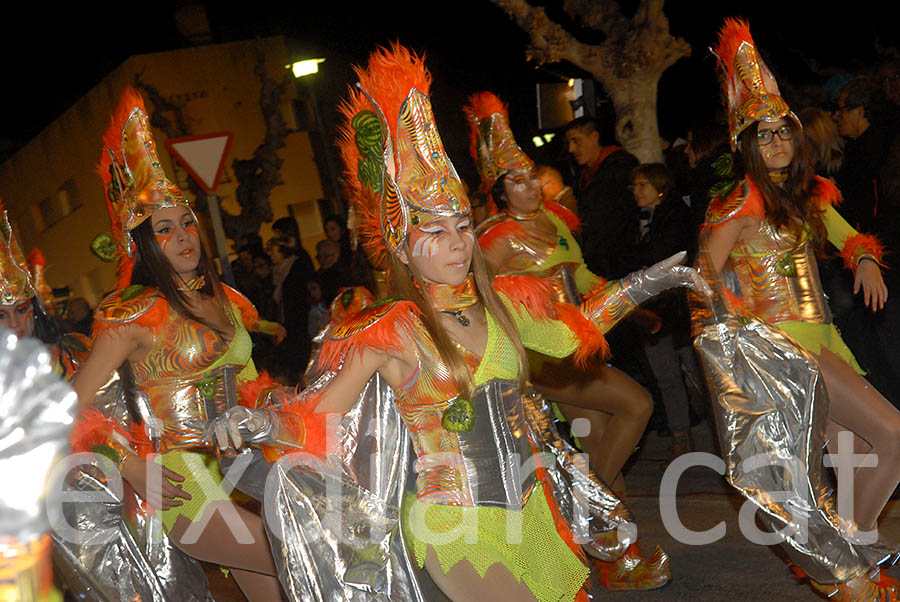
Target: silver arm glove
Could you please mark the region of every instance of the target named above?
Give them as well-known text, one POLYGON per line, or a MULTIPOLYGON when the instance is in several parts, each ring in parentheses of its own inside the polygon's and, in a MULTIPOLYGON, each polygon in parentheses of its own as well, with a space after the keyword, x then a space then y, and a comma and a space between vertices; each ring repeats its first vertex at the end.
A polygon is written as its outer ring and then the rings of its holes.
POLYGON ((638 305, 650 298, 668 289, 678 287, 689 287, 704 296, 711 296, 712 292, 708 285, 699 273, 692 268, 680 265, 686 257, 686 252, 682 251, 670 257, 647 268, 633 272, 621 280, 623 291, 634 304, 638 305))
POLYGON ((229 409, 212 423, 213 436, 220 450, 231 448, 238 449, 246 443, 253 444, 276 442, 281 427, 281 423, 277 412, 271 410, 257 409, 252 409, 242 406, 236 406, 229 409))

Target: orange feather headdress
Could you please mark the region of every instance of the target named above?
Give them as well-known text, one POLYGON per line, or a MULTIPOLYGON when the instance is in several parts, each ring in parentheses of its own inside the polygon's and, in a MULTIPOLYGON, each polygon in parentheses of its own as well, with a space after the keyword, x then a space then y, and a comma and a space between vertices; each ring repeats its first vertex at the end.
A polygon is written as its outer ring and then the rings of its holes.
POLYGON ((481 178, 481 185, 483 193, 489 193, 498 179, 511 171, 530 172, 534 167, 534 163, 517 144, 509 125, 507 105, 492 92, 483 91, 472 95, 463 109, 470 127, 470 151, 481 178))
POLYGON ((717 45, 713 50, 722 71, 722 84, 726 94, 732 150, 734 150, 739 134, 753 123, 760 120, 775 121, 781 118, 789 117, 800 123, 780 94, 776 80, 758 52, 750 33, 748 22, 739 19, 727 18, 720 31, 717 45))
POLYGON ((107 198, 107 205, 118 264, 117 271, 117 288, 123 288, 129 284, 134 252, 131 231, 142 223, 158 209, 182 205, 189 208, 189 202, 180 189, 168 179, 161 166, 142 97, 137 91, 126 87, 112 116, 109 126, 103 136, 103 147, 98 169, 107 198))
POLYGON ((461 181, 447 155, 436 127, 429 98, 431 77, 424 65, 424 60, 395 42, 390 48, 378 48, 371 54, 367 68, 355 67, 359 82, 339 108, 344 121, 340 128, 338 144, 345 166, 345 174, 352 203, 359 218, 359 233, 374 263, 378 264, 387 250, 398 252, 406 242, 409 228, 437 216, 461 216, 469 213, 470 206, 461 181))

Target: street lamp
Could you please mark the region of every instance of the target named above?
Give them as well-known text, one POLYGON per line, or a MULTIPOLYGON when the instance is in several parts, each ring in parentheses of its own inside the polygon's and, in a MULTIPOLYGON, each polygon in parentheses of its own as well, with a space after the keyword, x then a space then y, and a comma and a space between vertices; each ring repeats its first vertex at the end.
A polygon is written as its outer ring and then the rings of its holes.
POLYGON ((307 94, 307 101, 311 106, 315 124, 314 129, 317 135, 310 138, 314 146, 313 151, 316 158, 323 190, 330 199, 333 211, 337 209, 335 202, 340 204, 342 199, 337 185, 339 173, 335 166, 328 148, 328 142, 325 137, 325 126, 319 106, 315 86, 315 78, 307 77, 318 73, 320 63, 325 62, 325 58, 314 58, 296 61, 284 67, 291 69, 299 88, 305 90, 307 94), (306 78, 305 85, 301 85, 301 81, 306 78))
POLYGON ((285 66, 291 69, 295 78, 299 78, 304 76, 313 74, 318 72, 318 64, 324 62, 325 58, 318 58, 314 59, 310 59, 295 62, 290 65, 285 66))

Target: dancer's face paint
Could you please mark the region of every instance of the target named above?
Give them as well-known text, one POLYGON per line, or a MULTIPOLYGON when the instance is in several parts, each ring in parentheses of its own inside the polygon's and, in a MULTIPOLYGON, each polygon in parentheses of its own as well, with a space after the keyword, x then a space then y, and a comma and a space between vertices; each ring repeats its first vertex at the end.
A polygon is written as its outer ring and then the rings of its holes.
POLYGON ((187 207, 168 207, 155 211, 151 217, 152 226, 157 243, 177 274, 185 281, 193 278, 200 259, 200 244, 199 233, 193 215, 187 207))
POLYGON ((515 171, 508 174, 504 180, 504 189, 508 206, 510 210, 517 214, 528 214, 538 210, 541 200, 542 193, 540 180, 533 171, 515 171))
POLYGON ((758 125, 757 135, 761 138, 772 136, 771 142, 767 144, 758 143, 760 153, 767 168, 771 170, 784 169, 790 165, 795 155, 795 147, 793 138, 785 140, 781 136, 790 136, 791 134, 788 122, 783 117, 774 122, 760 121, 758 125))
POLYGON ((26 299, 13 304, 0 304, 0 325, 13 331, 18 338, 32 337, 34 333, 34 321, 33 304, 32 299, 26 299))
POLYGON ((432 283, 458 285, 465 279, 469 272, 475 240, 470 218, 466 217, 442 217, 436 218, 411 230, 409 238, 409 258, 423 277, 432 283))

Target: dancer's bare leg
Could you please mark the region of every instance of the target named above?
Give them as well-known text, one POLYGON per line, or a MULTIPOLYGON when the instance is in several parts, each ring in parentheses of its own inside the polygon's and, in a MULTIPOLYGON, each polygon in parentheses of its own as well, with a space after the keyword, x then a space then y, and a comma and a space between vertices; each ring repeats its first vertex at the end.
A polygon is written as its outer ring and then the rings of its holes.
POLYGON ((900 412, 871 385, 835 354, 823 348, 817 358, 830 400, 829 418, 862 438, 870 447, 869 453, 874 454, 878 461, 877 466, 872 468, 857 468, 854 472, 854 518, 862 530, 869 530, 875 527, 877 519, 900 480, 900 412))
POLYGON ((281 600, 281 589, 276 574, 276 570, 262 520, 260 516, 230 502, 222 501, 212 503, 206 508, 204 518, 214 512, 196 542, 187 544, 182 541, 185 533, 192 523, 185 516, 179 516, 168 536, 178 548, 192 557, 229 568, 240 588, 250 602, 276 602, 281 600), (232 506, 252 537, 252 543, 239 543, 224 519, 221 512, 213 509, 220 505, 232 506))
POLYGON ((488 568, 483 579, 478 574, 470 563, 465 558, 452 567, 445 575, 433 547, 429 546, 426 554, 425 568, 435 583, 447 597, 454 602, 482 602, 486 601, 497 602, 528 602, 537 600, 525 583, 519 583, 512 574, 501 564, 495 563, 488 568))
MULTIPOLYGON (((561 386, 547 386, 535 383, 536 388, 549 398, 562 404, 605 413, 610 416, 606 428, 597 435, 593 429, 595 419, 585 414, 592 424, 592 433, 582 441, 591 455, 591 466, 597 474, 615 490, 621 491, 616 484, 625 485, 621 478, 621 470, 643 434, 652 412, 653 404, 650 394, 627 374, 611 366, 604 365, 595 371, 594 378, 561 386)), ((569 417, 568 408, 563 408, 563 412, 569 417)))

